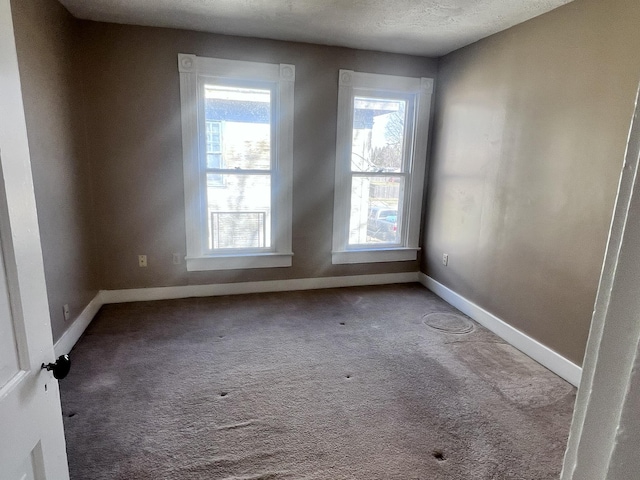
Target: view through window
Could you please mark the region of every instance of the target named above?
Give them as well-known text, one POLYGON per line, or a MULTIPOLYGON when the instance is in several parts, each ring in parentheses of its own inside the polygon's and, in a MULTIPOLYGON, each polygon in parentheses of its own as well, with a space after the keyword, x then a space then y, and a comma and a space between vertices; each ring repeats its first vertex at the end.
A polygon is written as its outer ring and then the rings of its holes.
POLYGON ((204 87, 206 136, 206 192, 208 231, 208 248, 212 250, 237 249, 268 249, 271 245, 271 170, 272 166, 271 151, 271 113, 272 93, 270 89, 239 87, 206 83, 204 87))
POLYGON ((405 178, 404 145, 405 132, 406 104, 405 100, 355 96, 353 102, 353 117, 351 170, 352 174, 351 191, 351 206, 349 226, 349 245, 381 243, 398 244, 401 239, 401 232, 405 178))

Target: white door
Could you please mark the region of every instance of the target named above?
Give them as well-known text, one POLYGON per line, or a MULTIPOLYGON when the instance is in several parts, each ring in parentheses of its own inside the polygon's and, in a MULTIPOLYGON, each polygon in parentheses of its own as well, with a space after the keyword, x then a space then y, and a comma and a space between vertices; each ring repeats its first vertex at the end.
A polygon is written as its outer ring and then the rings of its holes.
POLYGON ((1 246, 0 265, 0 480, 25 480, 29 479, 64 480, 69 479, 58 385, 51 372, 41 369, 42 363, 54 362, 54 356, 32 177, 10 5, 10 0, 0 0, 0 242, 1 246))

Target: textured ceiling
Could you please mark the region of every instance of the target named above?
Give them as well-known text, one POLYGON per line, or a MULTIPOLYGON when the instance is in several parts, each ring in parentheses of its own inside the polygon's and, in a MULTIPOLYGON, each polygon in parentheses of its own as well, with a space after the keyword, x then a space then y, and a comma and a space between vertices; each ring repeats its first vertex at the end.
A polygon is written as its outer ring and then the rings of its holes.
POLYGON ((427 56, 439 56, 563 5, 572 0, 59 0, 75 16, 82 19, 129 24, 177 28, 226 34, 312 43, 427 56))

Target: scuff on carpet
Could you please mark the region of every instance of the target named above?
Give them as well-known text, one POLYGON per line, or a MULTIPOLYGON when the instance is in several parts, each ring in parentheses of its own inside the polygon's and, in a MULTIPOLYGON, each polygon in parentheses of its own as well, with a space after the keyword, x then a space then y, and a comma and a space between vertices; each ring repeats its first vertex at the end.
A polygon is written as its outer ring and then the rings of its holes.
POLYGON ((282 479, 333 480, 347 479, 450 480, 553 479, 559 476, 576 389, 466 317, 448 322, 442 314, 432 329, 425 326, 425 317, 432 313, 461 314, 417 284, 144 302, 104 306, 72 352, 73 369, 61 387, 68 453, 72 480, 219 479, 253 480, 282 479), (447 333, 447 327, 472 325, 469 332, 447 333))

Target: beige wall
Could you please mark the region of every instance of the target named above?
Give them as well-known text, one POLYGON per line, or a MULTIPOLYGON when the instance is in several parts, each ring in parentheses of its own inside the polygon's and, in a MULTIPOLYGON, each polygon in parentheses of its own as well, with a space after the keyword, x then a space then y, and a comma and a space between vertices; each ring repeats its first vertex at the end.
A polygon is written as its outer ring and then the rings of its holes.
POLYGON ((437 65, 436 60, 407 56, 165 29, 82 22, 82 32, 87 100, 88 137, 94 169, 93 182, 98 243, 95 255, 100 261, 99 276, 102 288, 109 289, 245 281, 416 271, 419 262, 354 265, 331 265, 331 254, 338 70, 342 68, 368 72, 416 76, 435 76, 437 65), (189 53, 205 56, 296 65, 293 209, 293 264, 292 268, 187 273, 184 265, 172 265, 172 253, 185 253, 185 237, 179 85, 177 53, 189 53), (137 254, 148 255, 148 268, 137 266, 137 254))
POLYGON ((35 190, 44 261, 45 273, 54 340, 58 339, 68 326, 63 317, 63 304, 69 304, 72 321, 76 318, 97 292, 93 266, 94 242, 91 210, 90 175, 86 154, 80 104, 81 85, 74 60, 74 53, 77 40, 77 23, 59 3, 48 0, 13 0, 12 7, 35 190))
POLYGON ((444 57, 440 62, 424 253, 421 267, 424 272, 580 365, 582 361, 632 112, 640 71, 640 3, 636 0, 577 0, 572 3, 444 57), (449 253, 449 267, 441 265, 442 253, 449 253))

